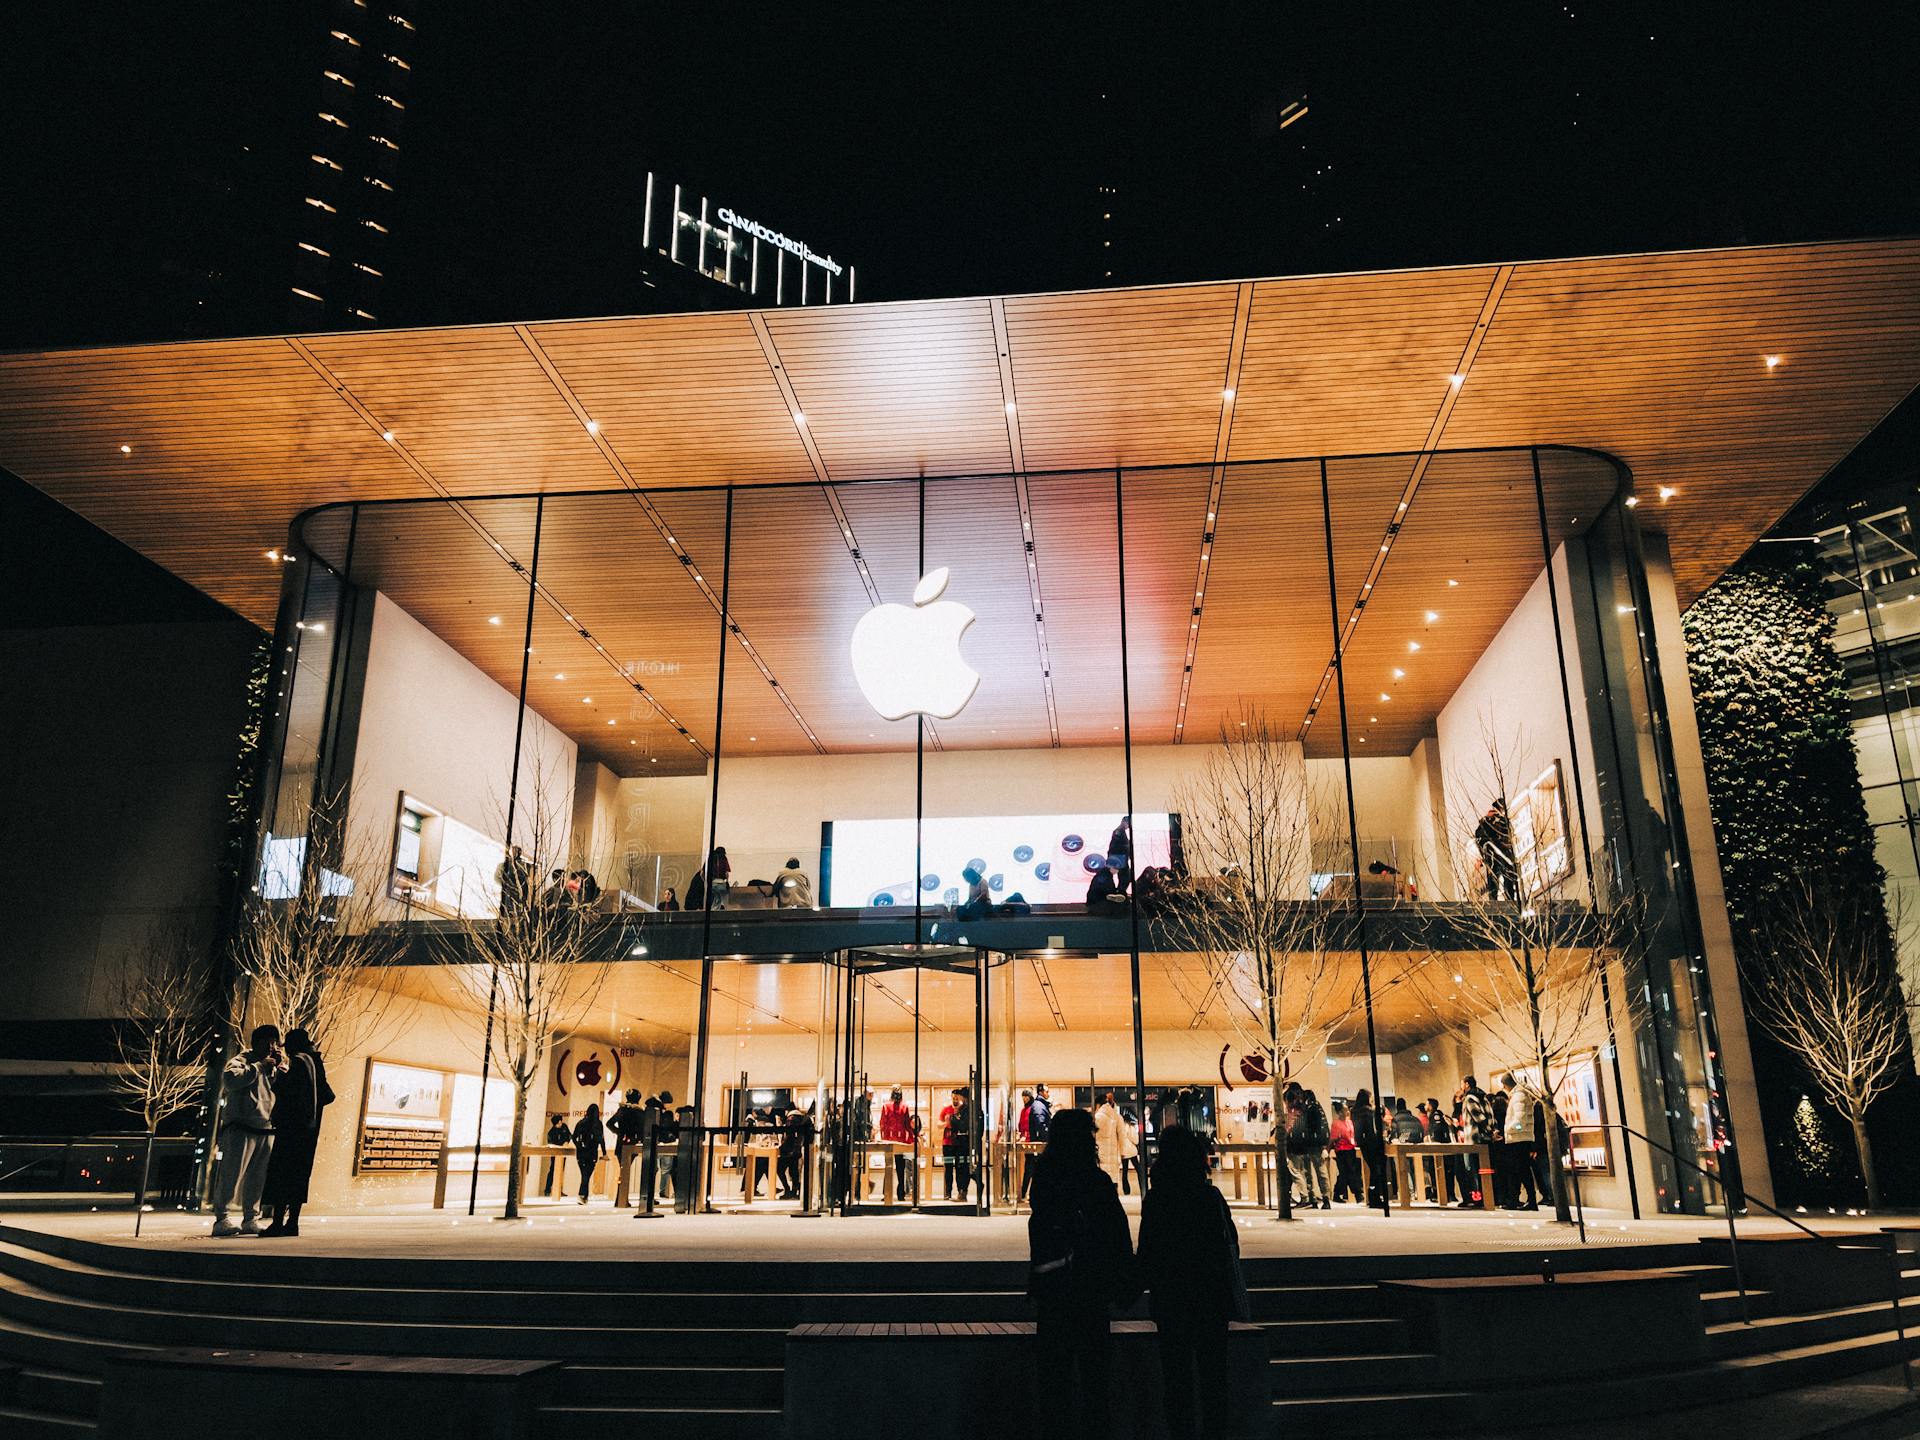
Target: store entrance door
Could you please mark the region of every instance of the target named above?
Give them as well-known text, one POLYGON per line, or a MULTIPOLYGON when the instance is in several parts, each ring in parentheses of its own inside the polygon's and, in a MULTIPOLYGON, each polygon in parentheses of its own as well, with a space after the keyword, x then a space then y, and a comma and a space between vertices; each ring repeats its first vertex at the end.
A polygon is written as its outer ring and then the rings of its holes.
POLYGON ((856 948, 837 955, 844 977, 835 1089, 845 1098, 828 1127, 832 1172, 828 1191, 831 1208, 842 1214, 908 1213, 989 1214, 1006 1193, 995 1169, 1007 1109, 1006 1088, 1012 1073, 1008 954, 969 946, 899 944, 856 948))

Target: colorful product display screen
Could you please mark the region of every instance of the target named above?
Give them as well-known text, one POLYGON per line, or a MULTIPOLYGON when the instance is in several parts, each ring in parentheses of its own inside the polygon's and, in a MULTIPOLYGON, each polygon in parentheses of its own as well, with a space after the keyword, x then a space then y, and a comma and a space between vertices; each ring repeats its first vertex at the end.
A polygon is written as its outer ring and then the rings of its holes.
MULTIPOLYGON (((1105 863, 1122 817, 1118 812, 1054 815, 927 818, 920 834, 922 869, 917 888, 922 905, 958 905, 972 888, 964 873, 974 867, 985 877, 992 900, 1001 905, 1017 894, 1032 905, 1084 903, 1094 875, 1105 863)), ((827 829, 830 858, 822 904, 846 907, 913 905, 914 895, 915 824, 909 819, 834 820, 827 829)), ((1134 815, 1131 847, 1134 872, 1171 863, 1173 821, 1167 813, 1134 815)))

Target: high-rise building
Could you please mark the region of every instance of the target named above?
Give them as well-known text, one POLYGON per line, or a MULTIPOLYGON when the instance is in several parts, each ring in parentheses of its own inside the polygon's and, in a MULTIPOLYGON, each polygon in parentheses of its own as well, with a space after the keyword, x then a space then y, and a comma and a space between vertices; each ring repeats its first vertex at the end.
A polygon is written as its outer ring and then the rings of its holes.
POLYGON ((406 15, 386 9, 387 0, 332 0, 330 20, 315 81, 313 113, 301 127, 312 147, 299 161, 301 182, 295 221, 288 310, 291 327, 302 330, 350 328, 378 323, 392 231, 416 27, 406 15))

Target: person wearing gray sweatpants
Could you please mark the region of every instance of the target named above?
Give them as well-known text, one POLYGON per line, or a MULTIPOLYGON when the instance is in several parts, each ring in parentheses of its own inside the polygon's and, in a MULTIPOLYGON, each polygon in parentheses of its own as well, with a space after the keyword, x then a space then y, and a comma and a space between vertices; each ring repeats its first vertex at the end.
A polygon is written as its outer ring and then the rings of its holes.
POLYGON ((269 1024, 256 1027, 250 1035, 248 1048, 230 1057, 222 1072, 220 1123, 217 1132, 217 1159, 211 1197, 215 1217, 212 1236, 259 1235, 257 1217, 273 1142, 274 1075, 284 1065, 278 1028, 269 1024), (234 1225, 229 1213, 237 1203, 242 1215, 241 1225, 234 1225))

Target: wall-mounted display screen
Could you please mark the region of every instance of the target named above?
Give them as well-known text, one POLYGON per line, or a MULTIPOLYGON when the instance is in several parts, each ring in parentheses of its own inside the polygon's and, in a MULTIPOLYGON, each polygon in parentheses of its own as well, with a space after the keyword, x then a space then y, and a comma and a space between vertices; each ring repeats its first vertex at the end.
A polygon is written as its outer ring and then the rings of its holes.
MULTIPOLYGON (((1093 879, 1111 852, 1128 848, 1119 830, 1122 814, 1117 812, 1056 815, 951 817, 924 819, 920 838, 922 865, 918 888, 922 904, 960 904, 970 889, 963 873, 970 867, 980 870, 997 905, 1018 894, 1033 905, 1084 903, 1093 879)), ((822 904, 849 907, 913 905, 916 894, 913 873, 916 837, 913 819, 836 820, 827 826, 822 904)), ((1134 871, 1172 864, 1174 823, 1167 813, 1134 815, 1130 848, 1134 871)))

